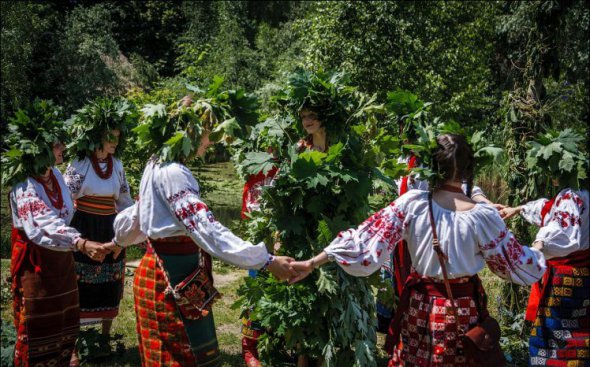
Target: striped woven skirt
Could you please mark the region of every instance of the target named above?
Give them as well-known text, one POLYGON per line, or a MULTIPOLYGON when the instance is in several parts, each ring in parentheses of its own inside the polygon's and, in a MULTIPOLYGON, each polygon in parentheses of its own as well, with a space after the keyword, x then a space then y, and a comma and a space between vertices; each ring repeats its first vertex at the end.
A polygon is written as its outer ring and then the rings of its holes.
MULTIPOLYGON (((96 323, 106 320, 112 320, 118 315, 120 301, 123 295, 125 263, 125 250, 115 260, 112 254, 107 255, 103 262, 94 261, 83 253, 77 251, 74 255, 80 298, 81 324, 88 324, 96 323)), ((113 197, 85 197, 76 200, 76 211, 70 225, 79 231, 83 238, 103 243, 111 241, 114 236, 113 223, 116 215, 113 197)))
POLYGON ((12 279, 14 320, 17 337, 15 348, 14 365, 18 367, 25 366, 68 366, 79 332, 79 312, 78 295, 72 253, 48 250, 29 242, 23 234, 13 232, 11 267, 12 279))
MULTIPOLYGON (((134 286, 134 293, 137 331, 139 340, 139 349, 143 366, 151 367, 162 366, 205 367, 218 366, 221 362, 212 311, 200 320, 186 320, 180 314, 173 298, 164 294, 166 287, 166 282, 162 271, 157 264, 154 254, 148 249, 135 273, 134 286)), ((157 251, 169 275, 172 285, 178 284, 193 271, 199 262, 199 253, 167 255, 159 249, 165 246, 183 246, 179 244, 169 243, 158 247, 157 251)), ((198 248, 192 241, 188 239, 195 252, 198 248)), ((175 238, 165 239, 172 242, 175 238)))
POLYGON ((536 319, 533 325, 529 342, 530 366, 541 366, 586 367, 590 366, 590 267, 555 266, 548 269, 549 277, 546 294, 540 301, 536 319))

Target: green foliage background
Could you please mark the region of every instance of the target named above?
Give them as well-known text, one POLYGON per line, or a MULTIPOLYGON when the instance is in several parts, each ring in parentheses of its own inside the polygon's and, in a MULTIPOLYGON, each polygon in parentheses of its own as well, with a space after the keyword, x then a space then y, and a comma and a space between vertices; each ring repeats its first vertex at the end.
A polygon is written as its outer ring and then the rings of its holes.
MULTIPOLYGON (((455 123, 469 133, 480 129, 479 142, 505 149, 506 163, 481 171, 478 183, 494 198, 510 205, 553 193, 549 184, 531 180, 524 142, 545 132, 570 130, 584 137, 588 146, 588 121, 590 82, 588 65, 590 14, 589 3, 582 0, 552 0, 473 2, 449 1, 403 2, 191 1, 78 1, 1 1, 1 39, 0 134, 7 135, 9 118, 38 98, 53 100, 68 116, 97 97, 127 96, 137 107, 150 103, 170 104, 188 93, 187 85, 204 87, 213 83, 216 74, 225 80, 224 88, 249 91, 259 96, 263 125, 242 133, 255 134, 218 149, 209 159, 227 158, 231 153, 239 161, 259 143, 253 138, 271 136, 275 148, 297 135, 290 120, 272 121, 279 102, 272 98, 286 81, 287 75, 301 66, 311 70, 335 70, 346 72, 362 93, 377 96, 391 113, 397 90, 411 90, 420 100, 433 102, 422 111, 455 123)), ((420 120, 416 113, 392 119, 386 115, 373 126, 384 131, 379 163, 382 171, 393 176, 404 168, 396 165, 385 141, 395 146, 399 120, 420 120)), ((503 299, 507 316, 518 318, 527 289, 506 285, 503 299)), ((133 190, 145 163, 129 143, 122 155, 133 190)), ((534 233, 518 219, 513 227, 522 243, 528 243, 534 233)), ((261 154, 250 159, 252 168, 269 157, 261 154)), ((3 138, 1 150, 9 150, 9 143, 3 138)))

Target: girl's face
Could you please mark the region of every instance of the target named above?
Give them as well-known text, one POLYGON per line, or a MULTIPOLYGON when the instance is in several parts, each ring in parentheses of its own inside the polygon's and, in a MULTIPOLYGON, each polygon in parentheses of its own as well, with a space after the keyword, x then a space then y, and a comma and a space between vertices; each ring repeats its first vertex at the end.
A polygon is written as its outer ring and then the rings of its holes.
POLYGON ((321 123, 316 112, 304 109, 300 113, 303 128, 304 128, 307 134, 311 135, 317 132, 322 128, 321 123))
POLYGON ((103 151, 107 153, 112 155, 115 154, 116 149, 119 143, 119 138, 121 134, 119 129, 114 129, 109 132, 111 133, 106 133, 106 134, 102 141, 103 151))
POLYGON ((55 164, 57 165, 63 163, 63 153, 65 150, 65 145, 60 142, 56 142, 53 146, 52 150, 55 158, 55 164))

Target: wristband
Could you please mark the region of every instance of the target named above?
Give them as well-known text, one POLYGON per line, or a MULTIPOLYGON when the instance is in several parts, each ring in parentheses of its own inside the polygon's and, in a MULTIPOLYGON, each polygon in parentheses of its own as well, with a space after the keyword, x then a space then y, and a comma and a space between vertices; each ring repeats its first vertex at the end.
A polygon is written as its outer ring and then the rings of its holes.
POLYGON ((268 260, 266 262, 260 270, 263 271, 267 270, 268 266, 274 261, 275 257, 274 255, 270 254, 269 255, 268 260))

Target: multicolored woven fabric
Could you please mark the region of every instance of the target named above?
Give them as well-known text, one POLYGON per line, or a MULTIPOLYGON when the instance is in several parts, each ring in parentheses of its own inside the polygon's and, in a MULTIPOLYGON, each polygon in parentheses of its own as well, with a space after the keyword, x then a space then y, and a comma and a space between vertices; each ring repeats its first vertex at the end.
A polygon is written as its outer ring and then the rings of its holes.
MULTIPOLYGON (((95 261, 81 252, 74 252, 75 266, 80 297, 80 316, 82 325, 86 325, 114 319, 118 315, 120 302, 123 295, 125 268, 125 250, 115 259, 113 254, 108 254, 102 262, 95 261)), ((70 225, 78 230, 83 238, 103 243, 111 241, 114 236, 113 224, 116 214, 109 215, 95 214, 77 210, 70 225)))
POLYGON ((530 366, 561 366, 566 367, 575 366, 586 367, 590 366, 590 267, 555 266, 549 269, 551 272, 548 284, 546 294, 540 301, 536 319, 533 325, 529 342, 530 366))
MULTIPOLYGON (((134 286, 135 309, 137 320, 137 328, 142 366, 147 367, 165 366, 202 367, 219 366, 220 358, 212 312, 202 319, 193 321, 181 318, 173 298, 165 295, 166 283, 162 270, 158 268, 155 256, 148 252, 143 258, 135 273, 134 286)), ((173 285, 183 278, 182 274, 188 271, 198 263, 198 255, 181 255, 177 256, 169 255, 159 255, 166 267, 173 285)))
MULTIPOLYGON (((455 305, 459 315, 458 324, 450 311, 452 302, 446 298, 431 295, 420 289, 411 289, 408 311, 402 316, 400 332, 402 340, 394 350, 393 357, 389 363, 389 367, 406 366, 426 366, 437 367, 462 366, 466 365, 466 359, 462 353, 462 345, 458 337, 460 332, 466 332, 478 322, 479 316, 477 305, 473 297, 455 297, 455 305)), ((469 278, 463 278, 459 280, 453 280, 452 286, 468 282, 469 278)), ((480 294, 480 297, 484 298, 486 294, 480 294)))

